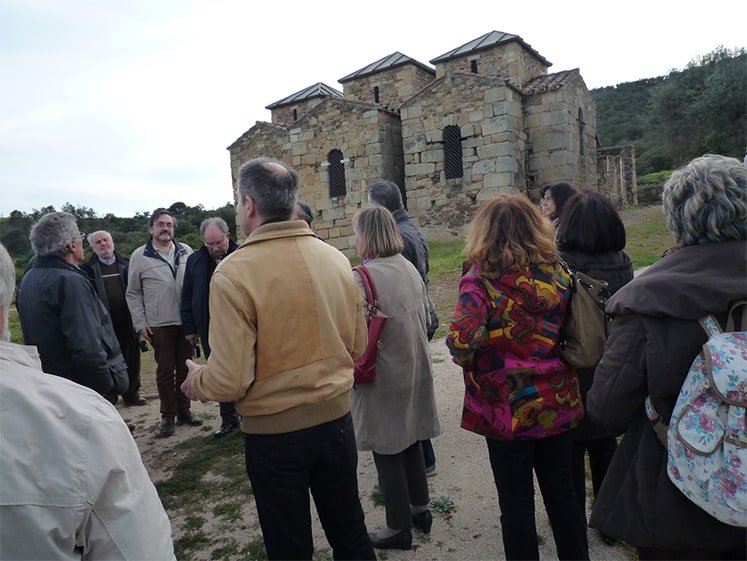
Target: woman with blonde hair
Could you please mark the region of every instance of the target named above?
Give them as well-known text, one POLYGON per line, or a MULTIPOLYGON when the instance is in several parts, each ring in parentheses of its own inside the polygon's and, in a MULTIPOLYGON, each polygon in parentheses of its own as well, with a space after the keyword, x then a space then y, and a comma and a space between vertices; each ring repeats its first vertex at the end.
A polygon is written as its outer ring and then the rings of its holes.
MULTIPOLYGON (((373 382, 354 386, 352 412, 358 449, 362 451, 372 450, 386 513, 386 526, 370 535, 374 547, 381 549, 411 549, 413 526, 426 533, 430 532, 432 521, 422 448, 419 442, 437 436, 440 432, 436 408, 427 331, 430 316, 426 288, 416 268, 402 256, 403 242, 391 213, 383 207, 372 207, 361 210, 355 217, 353 223, 357 250, 376 287, 380 312, 388 316, 381 338, 381 346, 377 353, 376 376, 373 382)), ((366 308, 368 304, 360 276, 356 275, 366 308)))
POLYGON ((465 393, 461 427, 486 437, 490 461, 499 500, 504 548, 507 559, 539 559, 534 506, 533 472, 537 477, 552 528, 559 559, 588 559, 585 520, 574 491, 571 474, 572 430, 583 415, 576 374, 559 357, 559 331, 566 314, 571 294, 571 279, 560 264, 555 249, 553 227, 526 197, 518 195, 500 195, 483 203, 470 226, 466 247, 467 261, 472 265, 459 283, 459 297, 446 342, 453 359, 464 371, 465 393))

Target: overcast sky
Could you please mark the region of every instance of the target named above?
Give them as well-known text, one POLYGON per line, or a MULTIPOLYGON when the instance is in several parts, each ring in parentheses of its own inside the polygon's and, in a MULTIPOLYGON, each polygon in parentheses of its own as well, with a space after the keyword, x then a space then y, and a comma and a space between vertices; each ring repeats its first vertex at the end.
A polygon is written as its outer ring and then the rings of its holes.
POLYGON ((0 215, 54 205, 58 210, 65 202, 93 208, 97 213, 128 216, 178 201, 214 209, 232 200, 228 145, 257 122, 271 120, 265 106, 319 81, 341 91, 338 79, 397 50, 423 63, 494 29, 518 35, 553 64, 549 72, 579 68, 589 89, 668 74, 721 45, 728 48, 745 47, 745 10, 742 2, 628 0, 617 3, 545 0, 523 2, 415 0, 339 1, 155 0, 1 0, 0 5, 0 215))

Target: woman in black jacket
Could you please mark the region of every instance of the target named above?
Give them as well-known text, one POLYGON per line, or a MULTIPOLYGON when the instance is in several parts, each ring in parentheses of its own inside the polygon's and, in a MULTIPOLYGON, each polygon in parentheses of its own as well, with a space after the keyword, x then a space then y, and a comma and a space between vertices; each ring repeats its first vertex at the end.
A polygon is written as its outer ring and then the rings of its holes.
MULTIPOLYGON (((611 295, 633 279, 632 261, 623 250, 626 244, 625 228, 619 215, 612 203, 603 195, 597 192, 586 191, 569 199, 564 208, 562 221, 557 234, 557 243, 563 259, 572 270, 581 272, 595 279, 606 281, 611 295)), ((586 513, 585 455, 588 452, 594 496, 596 497, 618 444, 614 435, 602 429, 589 419, 587 414, 573 432, 573 460, 572 473, 576 492, 582 511, 586 513)), ((586 409, 586 397, 594 377, 595 367, 578 370, 582 400, 586 409)), ((603 533, 602 538, 608 545, 615 541, 603 533)))

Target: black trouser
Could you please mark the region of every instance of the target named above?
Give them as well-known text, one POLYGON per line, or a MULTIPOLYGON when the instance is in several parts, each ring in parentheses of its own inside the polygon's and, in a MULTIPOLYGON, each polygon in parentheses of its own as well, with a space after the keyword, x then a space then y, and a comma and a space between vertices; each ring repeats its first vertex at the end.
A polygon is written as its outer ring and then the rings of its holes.
POLYGON ((425 472, 425 467, 420 442, 416 442, 398 454, 386 455, 373 453, 380 489, 383 495, 386 515, 386 523, 389 528, 401 530, 413 527, 411 506, 427 506, 429 502, 429 495, 425 472))
POLYGON ((222 425, 234 426, 238 425, 238 415, 235 408, 235 404, 234 400, 229 402, 219 402, 219 408, 220 414, 222 421, 222 425))
POLYGON ((139 397, 139 393, 141 385, 141 378, 140 374, 141 364, 141 351, 139 347, 137 335, 133 330, 131 325, 129 323, 122 325, 114 325, 115 333, 124 359, 126 363, 129 380, 128 389, 122 395, 124 402, 130 404, 135 402, 139 397))
POLYGON ((263 435, 245 433, 245 451, 247 471, 252 486, 267 553, 269 559, 312 559, 313 550, 309 493, 310 489, 325 534, 332 549, 334 559, 371 560, 376 558, 367 531, 358 492, 357 473, 357 454, 352 419, 349 413, 339 419, 306 429, 288 433, 263 435))
POLYGON ((593 439, 574 439, 572 455, 572 471, 575 491, 582 511, 586 516, 586 489, 585 454, 588 450, 594 497, 596 498, 617 447, 617 440, 612 436, 593 439))
POLYGON ((589 560, 585 520, 578 503, 571 477, 571 466, 572 438, 569 432, 555 436, 533 440, 502 441, 488 438, 487 442, 492 470, 498 492, 501 514, 500 518, 506 559, 539 559, 535 514, 533 470, 536 475, 551 525, 559 560, 589 560))

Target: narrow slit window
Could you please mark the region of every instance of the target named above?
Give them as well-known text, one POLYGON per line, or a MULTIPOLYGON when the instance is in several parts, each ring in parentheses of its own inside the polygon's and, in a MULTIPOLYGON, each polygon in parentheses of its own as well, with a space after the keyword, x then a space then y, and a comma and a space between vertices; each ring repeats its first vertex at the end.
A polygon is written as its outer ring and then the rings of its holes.
POLYGON ((460 129, 458 126, 451 125, 444 127, 443 134, 444 170, 446 179, 457 179, 463 177, 462 148, 462 142, 460 129))
POLYGON ((343 197, 346 195, 346 187, 345 170, 343 161, 343 154, 339 149, 334 149, 329 152, 327 160, 329 165, 328 166, 329 194, 330 198, 343 197))
POLYGON ((470 63, 471 72, 475 74, 479 73, 478 72, 478 69, 477 60, 471 60, 470 63))
POLYGON ((379 87, 377 86, 376 85, 373 89, 374 97, 374 102, 376 103, 380 103, 379 91, 379 87))
POLYGON ((296 121, 298 117, 297 113, 297 109, 293 109, 292 111, 292 115, 293 121, 296 121))
POLYGON ((579 153, 582 157, 584 154, 584 126, 583 111, 579 107, 578 114, 578 119, 579 149, 579 153))

